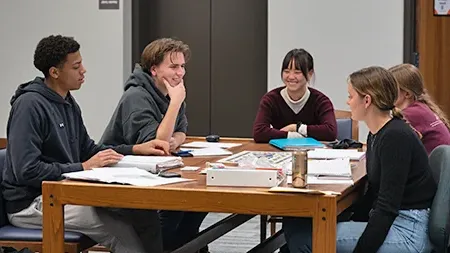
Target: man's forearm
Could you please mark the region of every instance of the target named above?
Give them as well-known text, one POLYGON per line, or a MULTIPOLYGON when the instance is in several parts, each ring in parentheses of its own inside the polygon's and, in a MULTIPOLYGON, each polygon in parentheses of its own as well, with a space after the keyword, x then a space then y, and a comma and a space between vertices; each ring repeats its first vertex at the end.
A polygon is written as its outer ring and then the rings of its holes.
POLYGON ((163 140, 169 142, 173 134, 176 121, 180 105, 170 103, 167 111, 164 117, 157 130, 156 137, 156 139, 163 140))

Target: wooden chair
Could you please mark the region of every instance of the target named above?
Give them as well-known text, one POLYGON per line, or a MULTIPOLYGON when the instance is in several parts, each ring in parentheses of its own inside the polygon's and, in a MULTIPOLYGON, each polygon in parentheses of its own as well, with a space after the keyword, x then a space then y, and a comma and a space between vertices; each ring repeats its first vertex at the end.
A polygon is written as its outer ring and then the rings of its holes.
MULTIPOLYGON (((358 121, 351 119, 351 112, 342 110, 335 110, 335 116, 337 121, 338 131, 338 140, 347 139, 359 140, 359 126, 358 121)), ((267 229, 266 224, 266 220, 270 225, 270 232, 272 237, 276 232, 276 224, 282 221, 282 217, 272 216, 261 216, 261 241, 265 240, 266 230, 267 229)))

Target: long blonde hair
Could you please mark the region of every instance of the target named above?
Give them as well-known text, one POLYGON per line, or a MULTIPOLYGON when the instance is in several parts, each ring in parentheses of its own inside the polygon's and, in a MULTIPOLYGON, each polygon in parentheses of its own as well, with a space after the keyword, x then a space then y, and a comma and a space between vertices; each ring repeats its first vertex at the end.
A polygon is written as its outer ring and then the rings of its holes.
POLYGON ((414 97, 416 101, 426 104, 440 119, 444 123, 449 130, 450 128, 450 124, 448 119, 446 115, 434 101, 424 86, 424 82, 423 77, 418 68, 413 65, 409 64, 400 64, 390 68, 389 70, 397 81, 398 85, 401 90, 410 92, 414 97))

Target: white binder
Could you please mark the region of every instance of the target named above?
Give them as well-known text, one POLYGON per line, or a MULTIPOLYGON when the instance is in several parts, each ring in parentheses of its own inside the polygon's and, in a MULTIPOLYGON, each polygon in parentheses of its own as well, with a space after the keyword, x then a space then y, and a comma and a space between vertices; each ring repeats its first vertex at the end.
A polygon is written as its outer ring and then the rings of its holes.
POLYGON ((279 174, 277 170, 269 170, 247 169, 226 169, 228 168, 221 169, 213 168, 207 170, 206 181, 207 186, 222 186, 245 187, 272 187, 277 186, 280 182, 279 174))

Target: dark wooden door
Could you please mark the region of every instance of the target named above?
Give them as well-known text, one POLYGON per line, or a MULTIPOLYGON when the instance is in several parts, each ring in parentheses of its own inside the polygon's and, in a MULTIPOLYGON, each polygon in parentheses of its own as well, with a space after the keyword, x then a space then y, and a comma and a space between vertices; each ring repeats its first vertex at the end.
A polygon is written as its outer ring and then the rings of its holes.
POLYGON ((140 55, 145 46, 153 40, 163 37, 175 37, 182 40, 188 44, 192 51, 192 56, 187 65, 187 73, 185 79, 187 98, 188 135, 195 136, 203 136, 214 133, 222 136, 245 137, 251 137, 253 124, 260 98, 267 90, 267 1, 261 0, 133 0, 132 29, 132 50, 133 62, 139 62, 140 55))
POLYGON ((441 107, 447 115, 450 115, 450 16, 434 16, 434 1, 430 0, 417 0, 416 5, 416 44, 419 55, 419 68, 424 77, 426 86, 430 94, 441 107))

